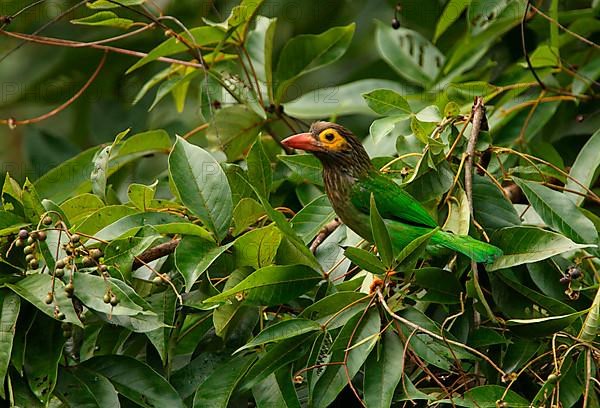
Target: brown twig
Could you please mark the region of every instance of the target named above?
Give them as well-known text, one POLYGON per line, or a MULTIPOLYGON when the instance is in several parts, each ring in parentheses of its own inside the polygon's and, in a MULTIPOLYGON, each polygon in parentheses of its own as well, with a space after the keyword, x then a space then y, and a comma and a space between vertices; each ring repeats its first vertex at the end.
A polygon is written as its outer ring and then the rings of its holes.
POLYGON ((84 93, 97 77, 105 63, 108 54, 105 52, 100 62, 95 71, 81 89, 68 100, 64 103, 56 108, 40 116, 34 118, 23 120, 15 120, 14 118, 4 119, 0 119, 0 123, 4 124, 8 124, 9 127, 13 128, 19 125, 25 125, 40 122, 49 118, 59 113, 68 107, 80 97, 84 93))
POLYGON ((310 246, 310 250, 315 253, 317 249, 327 237, 333 233, 337 229, 340 224, 341 226, 341 221, 336 218, 335 219, 326 224, 321 230, 315 238, 310 246))
POLYGON ((400 316, 393 312, 387 303, 380 289, 377 289, 377 295, 380 302, 389 315, 403 324, 428 335, 433 338, 465 350, 481 358, 497 371, 504 377, 507 373, 496 364, 485 354, 463 343, 442 337, 436 333, 424 328, 413 322, 405 318, 400 316))
MULTIPOLYGON (((473 194, 472 190, 473 182, 473 159, 478 138, 482 125, 486 121, 484 101, 483 97, 477 96, 474 100, 472 111, 472 122, 471 135, 468 142, 466 151, 465 172, 465 191, 468 201, 471 220, 477 225, 474 218, 473 199, 473 194)), ((471 267, 473 278, 473 283, 477 296, 484 307, 488 316, 493 322, 497 321, 489 305, 486 300, 479 284, 477 263, 471 259, 471 267)))
MULTIPOLYGON (((116 47, 99 44, 82 42, 70 40, 66 40, 48 37, 17 33, 0 30, 0 34, 19 39, 36 43, 47 45, 75 48, 91 48, 142 58, 146 57, 149 54, 142 52, 134 51, 116 47)), ((189 61, 185 61, 167 57, 160 57, 155 60, 167 63, 199 68, 204 68, 201 63, 189 61)))
POLYGON ((529 7, 539 15, 553 24, 557 25, 557 26, 570 35, 583 42, 595 48, 600 49, 600 45, 570 30, 566 27, 562 25, 557 21, 552 18, 543 12, 533 5, 529 7))
POLYGON ((133 262, 132 269, 135 270, 148 263, 168 255, 174 252, 180 242, 180 238, 175 238, 167 242, 148 249, 136 257, 133 262))

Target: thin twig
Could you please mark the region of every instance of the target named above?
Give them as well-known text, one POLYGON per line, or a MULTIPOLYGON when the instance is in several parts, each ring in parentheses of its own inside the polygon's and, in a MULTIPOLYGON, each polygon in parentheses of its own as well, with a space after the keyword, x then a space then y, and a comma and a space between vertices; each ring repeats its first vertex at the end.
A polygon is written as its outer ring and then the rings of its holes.
POLYGON ((531 9, 533 9, 536 13, 550 22, 556 25, 564 31, 572 36, 585 43, 600 50, 600 45, 570 30, 566 27, 560 24, 560 23, 541 11, 533 5, 530 5, 531 9))
POLYGON ((80 97, 84 93, 97 77, 105 63, 108 54, 105 52, 95 71, 82 88, 63 104, 56 108, 40 116, 34 118, 23 120, 15 120, 14 118, 4 119, 0 119, 0 123, 9 125, 9 127, 13 128, 19 125, 24 125, 41 122, 59 113, 68 107, 80 97))
POLYGON ((445 339, 441 336, 433 332, 422 327, 417 324, 394 313, 386 302, 381 290, 378 288, 376 292, 380 302, 391 317, 410 327, 426 334, 438 340, 466 350, 473 354, 474 354, 481 358, 485 361, 503 376, 506 376, 507 373, 503 370, 486 355, 483 353, 465 344, 449 339, 445 339))
MULTIPOLYGON (((149 54, 142 52, 134 51, 126 49, 98 44, 68 40, 25 34, 10 32, 4 30, 0 30, 0 34, 19 39, 36 43, 47 45, 75 48, 85 47, 107 51, 141 58, 145 57, 149 54)), ((158 61, 197 68, 204 68, 201 63, 190 61, 185 61, 167 57, 160 57, 155 60, 158 61)))

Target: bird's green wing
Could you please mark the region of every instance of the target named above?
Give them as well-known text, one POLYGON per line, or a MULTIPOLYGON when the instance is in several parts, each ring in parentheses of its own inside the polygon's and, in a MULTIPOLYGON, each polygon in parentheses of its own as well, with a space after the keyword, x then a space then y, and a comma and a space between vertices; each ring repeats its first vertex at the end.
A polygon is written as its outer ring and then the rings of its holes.
POLYGON ((392 219, 416 225, 431 227, 438 227, 437 223, 429 214, 421 204, 392 180, 377 172, 373 172, 357 181, 354 185, 350 195, 350 199, 353 205, 368 214, 370 210, 370 197, 373 193, 378 210, 383 218, 392 219))

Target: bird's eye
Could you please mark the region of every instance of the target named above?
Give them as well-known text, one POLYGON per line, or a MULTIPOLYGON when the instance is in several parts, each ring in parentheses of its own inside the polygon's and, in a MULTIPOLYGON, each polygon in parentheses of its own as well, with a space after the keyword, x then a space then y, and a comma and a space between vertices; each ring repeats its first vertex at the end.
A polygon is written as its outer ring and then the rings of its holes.
POLYGON ((333 144, 339 141, 343 140, 343 139, 339 133, 334 129, 326 129, 319 134, 319 139, 323 142, 330 144, 333 144))

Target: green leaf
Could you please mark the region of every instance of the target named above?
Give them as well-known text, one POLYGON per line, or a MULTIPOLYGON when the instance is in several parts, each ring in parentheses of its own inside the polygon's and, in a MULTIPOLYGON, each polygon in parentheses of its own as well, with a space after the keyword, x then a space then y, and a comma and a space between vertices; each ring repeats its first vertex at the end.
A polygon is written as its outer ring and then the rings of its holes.
POLYGON ((370 109, 379 114, 385 116, 391 116, 393 115, 399 118, 406 118, 413 113, 407 101, 398 93, 390 89, 377 89, 370 92, 362 94, 362 95, 370 109))
POLYGON ((69 221, 73 224, 80 222, 83 218, 105 206, 103 202, 98 196, 88 193, 79 195, 75 196, 63 202, 60 206, 61 211, 63 212, 69 221))
POLYGON ((112 144, 111 146, 107 146, 101 150, 97 152, 93 159, 93 167, 90 178, 91 178, 92 188, 93 193, 99 196, 100 198, 105 199, 107 179, 108 175, 107 176, 108 164, 112 148, 112 144))
POLYGON ((471 0, 450 0, 446 5, 442 14, 439 18, 437 22, 436 28, 433 41, 435 43, 441 36, 455 21, 459 19, 462 13, 471 2, 471 0))
MULTIPOLYGON (((64 162, 45 174, 36 181, 35 186, 40 196, 59 203, 71 196, 91 191, 91 184, 90 175, 94 167, 92 159, 100 148, 95 147, 87 150, 75 157, 64 162)), ((171 144, 168 134, 163 130, 154 130, 133 135, 121 143, 117 152, 112 155, 108 171, 108 175, 112 174, 127 163, 157 152, 164 153, 169 151, 171 144)))
MULTIPOLYGON (((246 47, 251 59, 261 88, 265 88, 268 95, 268 99, 272 104, 274 100, 273 89, 273 72, 272 74, 273 65, 272 61, 273 55, 273 44, 274 42, 277 18, 268 18, 260 15, 255 18, 256 24, 255 28, 249 32, 246 43, 246 47)), ((265 93, 263 89, 262 93, 265 93)))
POLYGON ((371 298, 365 294, 357 292, 344 291, 332 294, 316 302, 309 306, 300 313, 299 317, 313 320, 322 325, 325 325, 329 331, 344 325, 351 318, 357 313, 365 308, 364 303, 371 298))
POLYGON ((394 392, 402 377, 404 370, 404 346, 398 335, 389 329, 384 332, 380 348, 371 352, 365 364, 364 385, 363 391, 366 405, 370 408, 381 407, 391 407, 394 392))
POLYGON ((52 276, 45 274, 33 274, 26 277, 13 284, 7 284, 5 285, 22 298, 30 303, 50 317, 55 318, 55 306, 58 306, 60 312, 65 314, 64 322, 72 323, 83 328, 83 326, 76 314, 71 301, 66 295, 64 289, 64 283, 60 280, 55 280, 54 285, 54 303, 49 305, 45 303, 46 296, 52 287, 52 276))
POLYGON ((257 222, 261 216, 265 215, 265 212, 262 206, 255 200, 251 198, 242 198, 235 207, 233 211, 233 219, 235 227, 232 232, 233 236, 237 236, 249 227, 257 222))
POLYGON ((315 270, 321 270, 321 266, 312 253, 298 236, 292 228, 290 224, 285 217, 278 211, 276 211, 266 199, 260 195, 253 185, 244 180, 254 191, 261 203, 269 218, 276 224, 280 231, 284 234, 286 239, 281 242, 289 242, 294 251, 294 262, 287 262, 290 263, 300 263, 311 267, 315 270))
MULTIPOLYGON (((16 294, 4 289, 0 289, 0 376, 0 384, 4 384, 5 375, 6 375, 11 356, 13 344, 13 340, 15 333, 15 328, 20 309, 20 299, 16 294)), ((5 398, 4 387, 0 387, 0 397, 5 398)))
POLYGON ((98 0, 86 3, 86 6, 91 9, 110 9, 125 6, 129 7, 143 4, 147 0, 119 0, 117 5, 117 2, 112 2, 105 0, 98 0))
POLYGON ((283 265, 281 266, 269 266, 259 269, 234 287, 206 300, 205 303, 221 303, 241 292, 247 303, 268 306, 282 304, 294 299, 311 289, 322 279, 321 275, 305 265, 283 265))
POLYGON ((452 273, 440 268, 429 267, 425 267, 416 270, 414 274, 416 283, 421 287, 427 289, 427 293, 421 299, 424 301, 430 301, 442 304, 452 304, 460 302, 460 294, 464 291, 463 287, 458 280, 452 273))
POLYGON ((193 408, 227 408, 229 400, 238 383, 255 359, 255 356, 239 356, 235 357, 215 370, 198 388, 194 396, 193 403, 193 408))
MULTIPOLYGON (((570 177, 564 187, 582 193, 586 192, 581 185, 572 180, 575 179, 584 186, 590 187, 594 181, 594 176, 600 164, 600 156, 598 153, 600 150, 600 130, 597 130, 590 138, 580 151, 569 173, 570 177)), ((565 191, 565 195, 578 206, 581 206, 584 200, 582 196, 565 191)))
MULTIPOLYGON (((249 306, 244 302, 234 298, 227 303, 222 304, 213 311, 213 325, 217 336, 221 337, 226 344, 231 347, 238 347, 247 342, 259 320, 260 309, 255 306, 249 306)), ((251 268, 240 268, 233 271, 230 275, 223 289, 225 291, 235 286, 249 276, 252 272, 251 268)))
MULTIPOLYGON (((165 41, 150 51, 147 56, 139 60, 132 66, 128 69, 126 73, 130 73, 135 70, 145 65, 150 62, 154 61, 161 57, 167 56, 179 53, 188 50, 187 46, 176 38, 170 38, 165 41)), ((204 46, 218 43, 223 40, 225 34, 223 30, 217 27, 207 26, 203 26, 190 29, 189 34, 185 32, 180 33, 181 38, 184 38, 196 46, 204 46)))
POLYGON ((230 225, 232 214, 232 202, 231 191, 225 174, 216 160, 205 150, 189 143, 179 136, 169 157, 169 174, 173 181, 177 194, 185 206, 202 220, 207 227, 214 232, 216 237, 220 240, 224 238, 230 225))
POLYGON ((224 150, 229 160, 233 161, 239 159, 252 143, 256 140, 260 130, 264 123, 264 119, 243 105, 234 105, 216 111, 209 126, 206 133, 208 138, 224 150))
POLYGON ((345 324, 331 347, 331 355, 330 362, 346 362, 345 365, 329 365, 318 379, 312 392, 312 404, 315 408, 328 407, 342 390, 360 369, 379 338, 380 326, 380 316, 377 309, 371 309, 364 314, 360 313, 345 324))
POLYGON ((297 396, 294 384, 292 382, 292 376, 285 367, 270 375, 261 382, 252 388, 252 392, 256 402, 257 408, 273 408, 277 407, 288 408, 300 408, 301 406, 297 396))
POLYGON ((247 156, 248 172, 248 179, 257 189, 262 196, 268 199, 271 190, 272 178, 272 172, 270 160, 264 150, 259 137, 252 146, 247 156))
POLYGON ((308 204, 293 217, 291 221, 292 227, 301 238, 307 244, 317 235, 324 226, 335 218, 335 214, 326 195, 321 195, 308 204))
POLYGON ((73 367, 61 367, 59 369, 59 374, 56 391, 65 402, 70 406, 79 406, 103 408, 119 408, 120 404, 116 390, 107 378, 98 373, 81 366, 73 367))
POLYGON ((577 72, 578 75, 574 77, 572 84, 572 92, 575 94, 583 94, 594 83, 591 81, 596 81, 600 76, 600 59, 594 58, 586 64, 579 68, 577 72))
POLYGON ((287 42, 280 54, 275 75, 277 86, 275 97, 275 102, 281 102, 287 90, 298 78, 307 73, 334 62, 343 55, 350 44, 355 30, 355 23, 345 26, 332 28, 318 35, 309 34, 299 35, 287 42))
POLYGON ((380 215, 376 205, 374 195, 371 193, 370 202, 370 222, 373 235, 377 248, 383 263, 387 268, 391 267, 394 260, 394 255, 392 247, 392 243, 388 231, 382 218, 380 215))
POLYGON ((279 155, 278 158, 294 172, 304 179, 306 179, 312 183, 319 186, 323 186, 322 171, 322 166, 319 160, 313 154, 298 154, 290 156, 284 155, 279 155))
POLYGON ((127 192, 128 197, 131 203, 135 205, 139 209, 143 211, 147 211, 151 207, 151 203, 154 198, 158 181, 157 179, 153 184, 148 186, 146 185, 134 183, 129 185, 127 192))
POLYGON ((565 199, 565 194, 553 190, 540 184, 513 177, 514 181, 521 189, 534 209, 549 227, 562 233, 576 242, 583 243, 595 243, 599 237, 593 222, 583 215, 572 201, 565 199))
POLYGON ((150 305, 139 297, 133 289, 125 283, 114 278, 110 278, 106 281, 101 277, 85 273, 73 273, 73 283, 75 287, 75 295, 84 305, 90 309, 115 316, 123 315, 128 316, 134 316, 140 314, 152 316, 157 316, 150 308, 150 305), (114 307, 103 302, 103 296, 109 288, 113 294, 115 294, 119 300, 119 304, 114 307))
POLYGON ((59 361, 62 357, 62 353, 65 340, 59 327, 56 322, 40 314, 39 313, 27 333, 24 363, 24 369, 30 388, 40 401, 45 403, 49 401, 55 387, 57 378, 59 361))
POLYGON ((513 205, 498 188, 497 186, 484 176, 474 175, 473 180, 473 197, 474 217, 484 228, 489 234, 500 228, 520 225, 521 221, 513 205))
POLYGON ((420 141, 425 144, 427 144, 429 136, 429 133, 422 122, 418 120, 415 116, 412 116, 411 119, 410 124, 411 130, 416 138, 420 141))
POLYGON ((93 26, 104 26, 128 29, 133 25, 133 20, 122 18, 110 11, 103 11, 90 16, 78 19, 73 20, 69 21, 74 24, 93 26))
POLYGON ((517 333, 531 338, 548 336, 560 331, 564 330, 586 313, 584 310, 580 312, 576 312, 565 315, 551 316, 541 318, 525 319, 510 319, 506 321, 508 326, 517 333))
POLYGON ((186 292, 189 292, 196 281, 220 255, 233 245, 233 242, 226 244, 222 246, 218 246, 213 242, 203 238, 192 236, 182 238, 175 251, 175 263, 179 272, 184 278, 186 288, 186 292))
POLYGON ((299 118, 307 119, 331 116, 341 116, 354 114, 373 115, 373 110, 369 108, 367 103, 362 95, 376 89, 384 89, 393 91, 397 93, 409 93, 416 92, 416 89, 412 89, 406 85, 402 85, 397 82, 383 79, 364 79, 337 86, 317 89, 304 94, 298 98, 284 104, 285 112, 290 115, 299 118))
POLYGON ((97 356, 82 363, 85 368, 97 372, 107 378, 113 385, 118 392, 126 398, 143 407, 152 408, 159 406, 165 407, 184 408, 185 406, 181 398, 167 380, 157 373, 149 366, 144 363, 139 361, 132 357, 121 355, 107 355, 105 356, 97 356))
POLYGON ((519 0, 481 0, 471 2, 469 6, 467 16, 471 35, 476 35, 482 33, 503 20, 520 20, 522 13, 518 12, 522 10, 518 6, 519 0))
POLYGON ((241 384, 240 389, 245 390, 250 389, 274 372, 288 364, 304 356, 309 350, 309 348, 317 334, 305 334, 298 337, 288 339, 276 344, 269 348, 251 368, 246 375, 243 383, 241 384))
POLYGON ((401 76, 411 82, 426 88, 438 77, 439 73, 445 62, 445 57, 441 52, 424 37, 415 31, 404 28, 394 29, 388 25, 378 21, 376 28, 376 42, 379 53, 387 64, 391 67, 401 76))
POLYGON ((522 264, 536 262, 569 251, 577 249, 590 247, 590 245, 582 245, 574 243, 569 239, 559 234, 541 229, 536 227, 520 226, 516 227, 507 227, 497 231, 491 238, 492 243, 503 250, 503 255, 499 258, 491 265, 487 267, 488 271, 496 270, 522 264))
POLYGON ((460 407, 477 408, 496 408, 497 406, 496 401, 500 400, 506 402, 512 408, 528 408, 530 402, 515 392, 511 390, 506 391, 505 387, 497 385, 482 385, 466 391, 462 398, 454 398, 451 400, 447 399, 438 401, 442 403, 452 403, 460 407))
POLYGON ((443 230, 452 232, 459 235, 468 235, 470 224, 470 212, 467 197, 465 192, 461 187, 457 186, 454 190, 453 199, 449 201, 449 211, 448 216, 443 226, 443 230))
POLYGON ((169 348, 171 341, 170 335, 175 324, 175 320, 178 304, 178 300, 175 292, 171 290, 166 290, 159 293, 156 293, 146 298, 148 302, 157 315, 158 321, 163 323, 165 327, 161 327, 145 333, 147 337, 154 346, 160 355, 163 366, 167 366, 169 355, 169 348))
POLYGON ((317 323, 311 320, 299 318, 293 318, 293 319, 281 321, 269 326, 263 330, 255 337, 245 345, 237 350, 236 353, 246 349, 252 348, 261 345, 272 342, 276 342, 301 335, 307 333, 320 330, 321 326, 317 323))
MULTIPOLYGON (((530 56, 531 65, 535 68, 556 67, 560 64, 558 54, 558 49, 557 49, 546 44, 541 44, 543 45, 538 46, 530 56)), ((523 63, 524 67, 528 64, 523 63)))
POLYGON ((354 247, 349 247, 344 251, 344 255, 349 258, 352 262, 360 267, 365 270, 375 274, 386 274, 386 266, 373 254, 363 249, 358 248, 354 247))
MULTIPOLYGON (((112 206, 108 206, 100 208, 90 214, 73 227, 73 231, 87 235, 93 235, 102 229, 121 220, 123 218, 138 213, 136 210, 130 207, 122 205, 116 205, 112 206)), ((135 224, 139 226, 141 224, 135 224)))
POLYGON ((237 238, 233 246, 235 259, 237 266, 251 266, 257 269, 269 265, 273 263, 283 236, 280 230, 273 224, 268 226, 250 231, 237 238))
POLYGON ((184 219, 179 215, 163 212, 145 212, 130 215, 126 215, 118 219, 114 222, 106 226, 93 234, 96 238, 108 241, 121 237, 134 235, 138 230, 145 226, 167 224, 182 222, 184 219))

